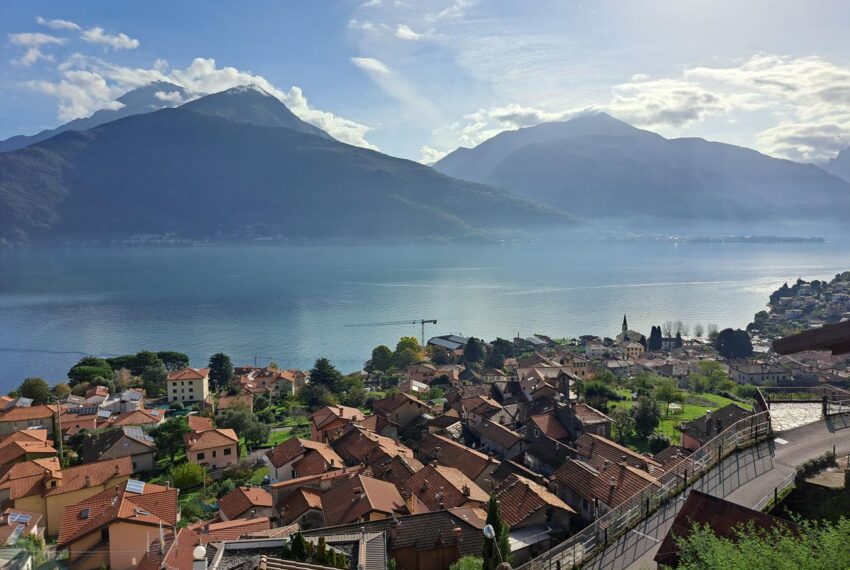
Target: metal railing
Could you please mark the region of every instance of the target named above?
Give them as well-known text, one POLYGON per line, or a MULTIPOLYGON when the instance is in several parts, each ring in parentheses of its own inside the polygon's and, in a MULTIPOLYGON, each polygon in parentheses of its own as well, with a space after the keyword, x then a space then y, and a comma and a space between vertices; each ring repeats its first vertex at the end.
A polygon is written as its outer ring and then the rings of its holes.
POLYGON ((516 570, 566 570, 587 561, 622 535, 705 474, 723 459, 737 450, 754 444, 770 437, 770 418, 768 412, 761 412, 734 424, 709 441, 641 491, 596 519, 593 523, 540 556, 521 566, 516 570))
POLYGON ((774 488, 773 492, 770 493, 757 502, 753 509, 759 511, 763 511, 768 505, 775 506, 778 502, 780 494, 783 494, 786 489, 795 486, 797 473, 795 472, 790 474, 780 483, 774 488))

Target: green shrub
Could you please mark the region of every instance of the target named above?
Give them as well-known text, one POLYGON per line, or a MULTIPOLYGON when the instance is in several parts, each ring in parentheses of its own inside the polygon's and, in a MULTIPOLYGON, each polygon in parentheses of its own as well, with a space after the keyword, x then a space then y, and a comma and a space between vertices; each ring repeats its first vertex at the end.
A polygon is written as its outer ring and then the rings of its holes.
POLYGON ((169 473, 171 483, 176 487, 181 490, 189 489, 200 486, 204 482, 205 472, 203 467, 196 463, 186 462, 173 467, 169 473))

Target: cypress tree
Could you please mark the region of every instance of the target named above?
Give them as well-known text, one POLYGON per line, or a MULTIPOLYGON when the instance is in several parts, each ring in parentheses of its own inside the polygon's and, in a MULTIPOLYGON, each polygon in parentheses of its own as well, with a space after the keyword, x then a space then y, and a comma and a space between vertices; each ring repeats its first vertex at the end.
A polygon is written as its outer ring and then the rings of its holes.
POLYGON ((482 570, 494 570, 502 562, 510 562, 510 548, 508 540, 509 529, 501 517, 499 504, 495 497, 491 496, 489 502, 486 523, 492 526, 495 531, 496 535, 493 540, 485 539, 484 546, 482 552, 483 565, 482 570))

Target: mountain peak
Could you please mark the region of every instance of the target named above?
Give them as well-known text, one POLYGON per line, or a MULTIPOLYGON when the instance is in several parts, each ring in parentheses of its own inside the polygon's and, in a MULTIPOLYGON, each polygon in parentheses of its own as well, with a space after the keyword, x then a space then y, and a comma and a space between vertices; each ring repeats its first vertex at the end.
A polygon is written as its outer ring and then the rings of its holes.
POLYGON ((325 138, 333 138, 324 131, 300 119, 279 99, 256 84, 246 84, 208 95, 185 104, 180 108, 190 111, 214 115, 231 121, 266 127, 284 128, 325 138))

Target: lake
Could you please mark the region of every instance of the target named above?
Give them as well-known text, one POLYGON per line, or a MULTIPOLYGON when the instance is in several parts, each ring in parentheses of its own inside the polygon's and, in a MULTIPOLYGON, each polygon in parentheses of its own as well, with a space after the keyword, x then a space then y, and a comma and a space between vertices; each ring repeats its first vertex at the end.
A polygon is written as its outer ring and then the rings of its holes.
POLYGON ((283 367, 309 368, 317 357, 327 356, 345 372, 359 369, 377 343, 393 345, 401 335, 419 335, 418 325, 349 328, 344 325, 407 319, 437 319, 438 325, 427 325, 426 336, 453 333, 491 338, 540 333, 556 337, 573 337, 583 334, 616 335, 625 312, 631 328, 644 331, 667 320, 744 327, 784 280, 826 278, 850 268, 850 248, 847 243, 799 244, 701 244, 586 242, 458 246, 285 246, 169 248, 34 249, 0 251, 0 390, 8 391, 32 374, 56 383, 83 354, 109 356, 142 350, 176 350, 188 353, 194 366, 204 365, 209 355, 220 350, 231 355, 234 364, 267 363, 270 358, 283 367))

